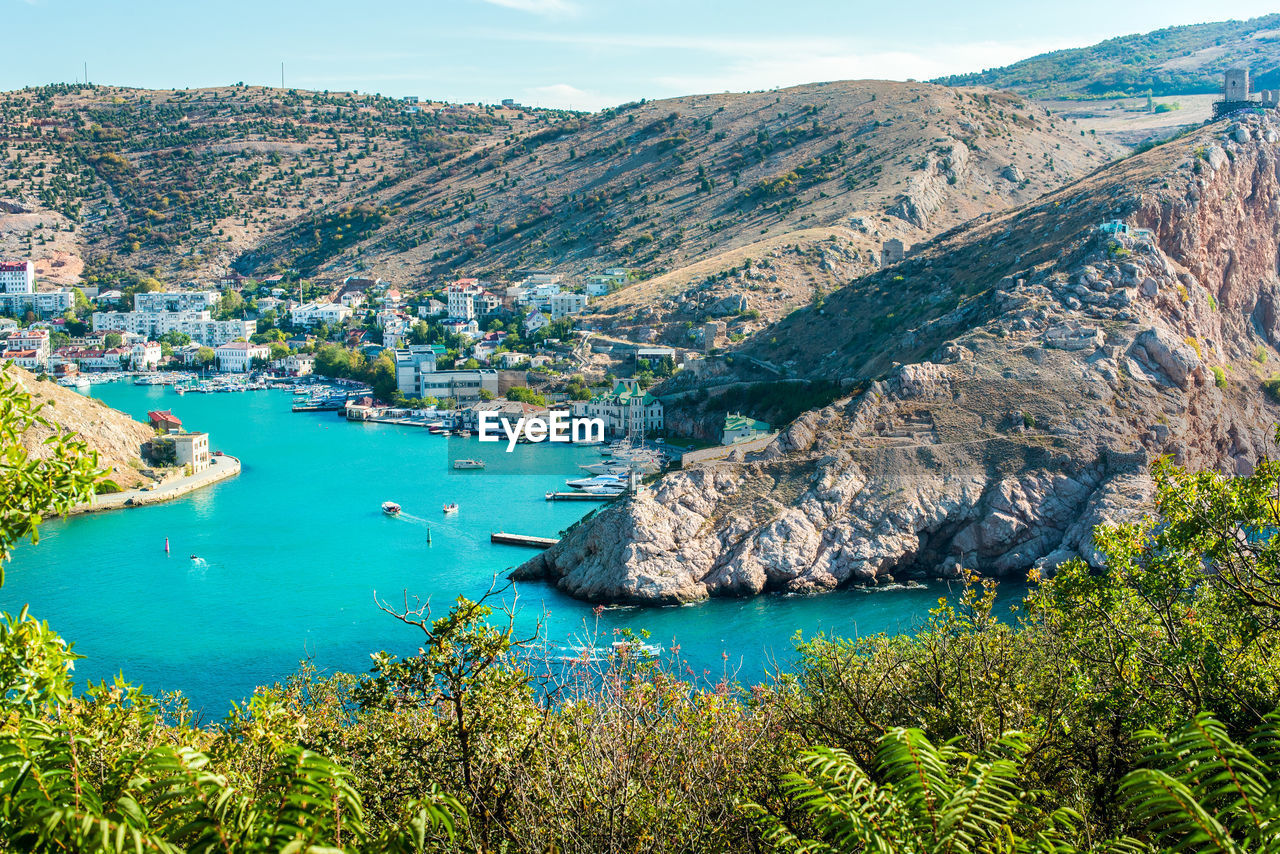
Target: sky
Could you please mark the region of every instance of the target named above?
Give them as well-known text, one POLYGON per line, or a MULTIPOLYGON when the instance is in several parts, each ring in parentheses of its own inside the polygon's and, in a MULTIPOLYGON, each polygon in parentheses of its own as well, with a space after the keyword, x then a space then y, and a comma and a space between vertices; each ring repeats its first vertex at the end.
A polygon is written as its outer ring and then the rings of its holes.
POLYGON ((923 79, 996 67, 1046 51, 1091 44, 1110 37, 1168 26, 1262 15, 1276 10, 1274 0, 1227 2, 1077 0, 1055 3, 1002 0, 863 2, 827 0, 403 0, 255 0, 138 0, 0 0, 0 31, 21 47, 0 57, 0 90, 83 79, 85 62, 90 82, 150 88, 181 88, 237 83, 279 86, 283 61, 286 86, 485 103, 511 98, 528 105, 593 110, 633 100, 697 93, 756 90, 844 78, 923 79))

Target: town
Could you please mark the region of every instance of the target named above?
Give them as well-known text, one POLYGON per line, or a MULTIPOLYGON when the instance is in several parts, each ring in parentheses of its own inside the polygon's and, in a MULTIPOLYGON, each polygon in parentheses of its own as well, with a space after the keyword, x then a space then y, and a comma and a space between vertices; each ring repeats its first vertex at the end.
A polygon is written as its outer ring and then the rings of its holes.
MULTIPOLYGON (((75 288, 41 288, 32 260, 1 260, 0 265, 0 359, 75 388, 129 373, 140 384, 173 384, 179 392, 275 386, 299 390, 296 411, 334 410, 354 420, 421 426, 436 425, 470 436, 485 413, 510 421, 559 413, 575 419, 599 419, 610 439, 642 442, 650 438, 667 438, 663 403, 647 389, 704 360, 705 353, 724 343, 725 323, 709 321, 687 348, 641 344, 606 337, 582 321, 590 302, 628 284, 632 274, 625 268, 609 268, 576 282, 556 273, 525 271, 506 285, 467 277, 409 289, 379 279, 349 276, 327 284, 278 274, 257 280, 232 273, 206 287, 192 281, 179 288, 144 279, 113 288, 88 279, 75 288)), ((772 436, 768 425, 731 412, 726 418, 720 443, 734 446, 772 436)), ((677 437, 696 448, 709 443, 677 437)))

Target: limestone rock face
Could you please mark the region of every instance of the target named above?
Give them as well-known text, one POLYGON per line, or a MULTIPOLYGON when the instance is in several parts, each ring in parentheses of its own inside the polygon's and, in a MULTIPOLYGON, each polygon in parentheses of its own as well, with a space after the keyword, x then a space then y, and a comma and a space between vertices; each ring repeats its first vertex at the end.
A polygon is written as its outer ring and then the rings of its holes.
MULTIPOLYGON (((892 272, 923 296, 911 322, 877 342, 886 352, 860 364, 840 361, 842 352, 859 350, 832 333, 845 313, 839 292, 827 298, 829 312, 765 334, 812 333, 825 357, 812 359, 809 376, 850 378, 856 393, 798 417, 761 450, 670 474, 576 526, 556 545, 515 570, 518 578, 543 578, 570 594, 591 600, 657 604, 776 591, 807 593, 895 578, 954 577, 964 570, 1018 579, 1034 568, 1047 573, 1073 557, 1101 565, 1091 534, 1100 523, 1128 519, 1150 508, 1150 461, 1162 454, 1191 469, 1247 475, 1262 457, 1280 410, 1262 389, 1259 351, 1275 361, 1280 337, 1280 151, 1274 117, 1240 118, 1245 134, 1209 126, 1180 153, 1173 142, 1152 153, 1168 171, 1145 174, 1139 157, 1118 166, 1123 175, 1110 185, 1089 185, 955 239, 950 252, 916 253, 892 272), (1039 243, 1025 242, 1010 259, 998 253, 1028 223, 1038 223, 1039 243), (972 298, 946 300, 950 282, 962 277, 972 298), (1118 214, 1132 226, 1129 235, 1097 227, 1118 214)), ((927 208, 927 187, 913 186, 916 210, 927 208)), ((884 280, 868 285, 883 300, 884 280)))

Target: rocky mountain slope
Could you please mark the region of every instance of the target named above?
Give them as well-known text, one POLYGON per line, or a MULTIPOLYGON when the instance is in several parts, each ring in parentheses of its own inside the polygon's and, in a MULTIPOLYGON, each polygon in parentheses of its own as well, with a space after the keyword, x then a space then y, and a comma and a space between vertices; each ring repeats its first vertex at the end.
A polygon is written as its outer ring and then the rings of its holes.
POLYGON ((1019 577, 1036 565, 1047 571, 1072 554, 1095 560, 1089 532, 1098 521, 1131 513, 1149 496, 1148 463, 1159 453, 1197 469, 1247 472, 1262 453, 1280 410, 1263 389, 1280 345, 1280 146, 1277 119, 1269 114, 1217 125, 1114 165, 1021 209, 981 219, 941 237, 905 263, 861 280, 762 332, 739 354, 799 376, 840 378, 851 394, 795 420, 769 447, 716 464, 672 474, 570 530, 558 545, 516 569, 519 578, 546 578, 571 595, 601 601, 668 603, 772 591, 809 592, 894 578, 955 575, 962 569, 1019 577), (1112 236, 1097 227, 1114 216, 1150 232, 1112 236))
MULTIPOLYGON (((100 467, 109 469, 105 477, 112 480, 122 489, 129 489, 150 481, 139 472, 143 467, 141 446, 156 435, 151 428, 96 400, 59 386, 54 382, 37 380, 36 375, 11 365, 5 372, 9 380, 17 382, 30 393, 38 404, 45 404, 41 414, 46 420, 83 438, 91 450, 98 452, 100 467)), ((23 445, 32 456, 39 458, 51 452, 43 442, 53 432, 48 428, 34 427, 23 434, 23 445)))
POLYGON ((934 82, 963 86, 986 86, 1013 90, 1034 98, 1144 96, 1150 92, 1157 96, 1220 92, 1222 70, 1237 65, 1252 68, 1260 88, 1280 88, 1280 13, 1249 19, 1170 27, 1146 33, 1121 36, 1088 47, 1050 52, 1000 68, 942 78, 934 82))
POLYGON ((830 229, 867 270, 881 239, 897 235, 910 244, 979 214, 1024 202, 1100 166, 1120 150, 1013 94, 908 83, 849 81, 764 92, 697 96, 629 104, 590 115, 435 104, 411 105, 379 96, 241 87, 169 91, 89 87, 53 87, 0 94, 0 251, 34 256, 47 273, 73 279, 86 259, 98 267, 126 266, 180 281, 238 269, 244 273, 294 268, 306 275, 337 277, 363 271, 404 283, 455 273, 500 274, 534 266, 576 273, 621 264, 655 276, 798 230, 830 229))

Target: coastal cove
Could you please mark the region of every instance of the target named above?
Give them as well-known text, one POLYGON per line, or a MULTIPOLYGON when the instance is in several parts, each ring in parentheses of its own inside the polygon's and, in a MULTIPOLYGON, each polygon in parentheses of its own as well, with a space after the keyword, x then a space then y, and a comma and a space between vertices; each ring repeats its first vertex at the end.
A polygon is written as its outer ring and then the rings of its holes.
MULTIPOLYGON (((381 649, 411 655, 419 638, 375 607, 374 594, 396 605, 408 594, 431 600, 439 614, 458 596, 478 597, 500 575, 529 556, 528 549, 489 543, 493 530, 553 538, 591 509, 589 504, 545 501, 543 496, 599 458, 595 448, 544 444, 516 447, 522 474, 450 472, 447 443, 468 441, 467 454, 480 455, 478 441, 436 437, 418 429, 348 422, 329 413, 291 414, 287 392, 178 396, 165 387, 95 385, 91 394, 141 420, 151 409, 170 408, 192 428, 210 431, 211 447, 239 457, 244 467, 238 476, 157 506, 50 521, 42 527, 40 544, 16 547, 0 597, 0 609, 15 613, 24 605, 76 644, 76 681, 110 679, 118 672, 152 692, 181 691, 209 718, 217 719, 260 684, 282 680, 308 656, 322 672, 368 670, 370 653, 381 649), (405 508, 399 519, 382 515, 379 504, 394 499, 405 508), (444 517, 441 504, 455 500, 461 512, 444 517)), ((545 633, 554 654, 573 655, 591 630, 606 649, 619 629, 649 630, 649 642, 667 651, 675 643, 693 671, 717 678, 728 668, 744 684, 762 680, 771 665, 793 662, 793 634, 823 631, 847 636, 912 630, 941 596, 957 593, 941 583, 913 589, 851 590, 819 596, 717 600, 674 609, 594 608, 540 584, 520 584, 518 623, 527 628, 545 614, 545 633)), ((1001 585, 1006 604, 1021 598, 1022 585, 1001 585)))

